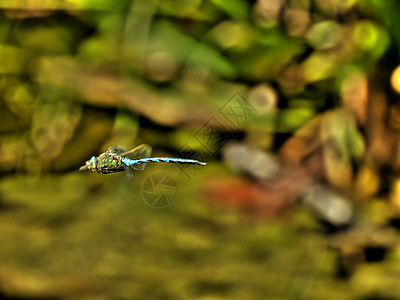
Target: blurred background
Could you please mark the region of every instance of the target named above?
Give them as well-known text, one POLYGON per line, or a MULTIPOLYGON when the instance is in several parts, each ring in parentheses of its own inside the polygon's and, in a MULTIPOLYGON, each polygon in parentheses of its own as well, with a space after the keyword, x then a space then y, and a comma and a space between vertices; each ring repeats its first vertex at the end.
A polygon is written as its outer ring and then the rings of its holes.
POLYGON ((0 299, 169 299, 399 299, 400 250, 399 243, 400 215, 400 73, 399 61, 400 25, 400 3, 396 0, 163 0, 157 1, 119 0, 1 0, 0 9, 0 299), (132 180, 120 173, 108 175, 77 171, 92 156, 101 154, 111 146, 122 145, 129 149, 143 143, 151 144, 154 156, 190 158, 208 162, 207 166, 181 166, 166 164, 148 164, 144 171, 136 171, 132 180))

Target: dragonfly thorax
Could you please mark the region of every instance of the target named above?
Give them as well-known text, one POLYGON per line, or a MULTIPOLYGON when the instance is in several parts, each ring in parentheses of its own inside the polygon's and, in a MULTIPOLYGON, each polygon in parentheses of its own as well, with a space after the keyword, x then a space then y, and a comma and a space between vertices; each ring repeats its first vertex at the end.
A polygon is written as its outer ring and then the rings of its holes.
POLYGON ((125 170, 125 166, 123 165, 121 156, 115 153, 108 151, 99 156, 99 157, 95 158, 95 170, 100 173, 108 174, 109 173, 120 172, 125 170))

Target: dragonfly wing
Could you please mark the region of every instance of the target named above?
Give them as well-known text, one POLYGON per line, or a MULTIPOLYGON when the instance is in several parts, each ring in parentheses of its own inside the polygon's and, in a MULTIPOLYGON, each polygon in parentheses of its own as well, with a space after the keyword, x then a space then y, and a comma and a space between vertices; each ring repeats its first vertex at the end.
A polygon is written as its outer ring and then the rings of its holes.
POLYGON ((111 148, 110 146, 108 150, 114 153, 119 154, 125 153, 127 151, 125 147, 123 146, 112 146, 111 148))
POLYGON ((121 157, 124 157, 133 160, 137 159, 146 158, 150 157, 152 152, 152 148, 150 145, 146 144, 142 144, 131 150, 120 154, 121 157))
POLYGON ((129 180, 133 178, 133 174, 130 168, 129 167, 125 167, 125 173, 127 177, 129 180))
POLYGON ((135 164, 130 166, 130 168, 135 169, 133 170, 141 171, 145 169, 146 163, 141 163, 139 164, 135 164))
MULTIPOLYGON (((134 160, 143 158, 147 158, 151 156, 152 151, 152 147, 150 145, 146 144, 142 144, 131 150, 124 153, 120 154, 121 157, 131 159, 129 160, 134 160)), ((134 170, 140 171, 144 170, 144 169, 146 165, 145 163, 140 163, 142 164, 135 164, 129 165, 130 168, 134 170)))

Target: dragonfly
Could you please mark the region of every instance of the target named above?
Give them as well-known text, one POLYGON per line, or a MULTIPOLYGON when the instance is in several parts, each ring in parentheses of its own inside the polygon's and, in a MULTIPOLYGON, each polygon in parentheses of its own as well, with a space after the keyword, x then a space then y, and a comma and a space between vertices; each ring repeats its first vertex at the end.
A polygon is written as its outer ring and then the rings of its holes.
POLYGON ((79 167, 79 171, 85 171, 89 170, 93 172, 107 174, 125 171, 128 178, 131 179, 133 176, 132 170, 136 170, 140 171, 144 169, 147 163, 160 163, 158 162, 181 164, 187 164, 203 166, 207 164, 198 160, 166 157, 150 157, 152 152, 152 147, 147 144, 142 144, 131 150, 127 151, 125 147, 121 146, 112 146, 105 152, 96 157, 92 155, 91 159, 87 160, 84 166, 79 167))

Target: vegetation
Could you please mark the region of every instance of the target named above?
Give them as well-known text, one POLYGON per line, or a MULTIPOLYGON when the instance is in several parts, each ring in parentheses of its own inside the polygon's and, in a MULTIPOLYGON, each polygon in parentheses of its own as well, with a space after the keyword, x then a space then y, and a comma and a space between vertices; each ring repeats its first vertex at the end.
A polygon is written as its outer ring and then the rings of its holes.
POLYGON ((399 94, 400 4, 395 0, 229 0, 121 1, 94 0, 68 1, 0 0, 0 298, 11 299, 369 299, 396 299, 400 293, 396 280, 399 272, 400 168, 399 136, 400 118, 399 94), (108 175, 77 172, 85 161, 117 144, 130 148, 143 143, 153 145, 153 156, 192 158, 208 162, 206 167, 149 164, 129 181, 121 174, 108 175))

